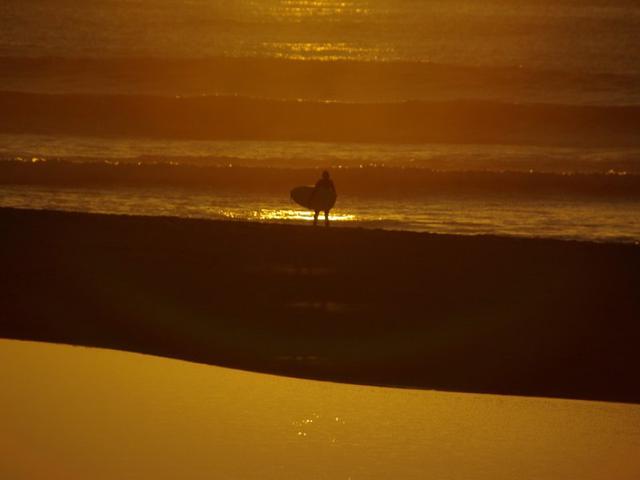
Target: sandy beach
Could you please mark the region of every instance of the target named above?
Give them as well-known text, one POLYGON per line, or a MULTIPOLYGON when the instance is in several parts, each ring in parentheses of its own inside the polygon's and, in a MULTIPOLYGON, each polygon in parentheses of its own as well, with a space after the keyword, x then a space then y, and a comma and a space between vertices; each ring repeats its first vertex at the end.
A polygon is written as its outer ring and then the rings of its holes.
POLYGON ((640 388, 635 380, 640 359, 637 346, 640 335, 640 247, 631 245, 475 236, 456 236, 345 228, 326 229, 290 225, 1 209, 0 336, 120 349, 271 373, 344 382, 415 387, 444 390, 640 402, 640 388))

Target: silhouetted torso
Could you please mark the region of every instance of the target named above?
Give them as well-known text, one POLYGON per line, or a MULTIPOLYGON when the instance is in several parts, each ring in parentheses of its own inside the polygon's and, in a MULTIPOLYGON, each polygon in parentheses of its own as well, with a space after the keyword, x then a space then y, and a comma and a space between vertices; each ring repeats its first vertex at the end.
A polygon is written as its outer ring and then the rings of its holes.
POLYGON ((336 191, 335 186, 332 180, 327 178, 322 178, 316 183, 315 187, 318 188, 325 188, 331 190, 335 193, 336 191))

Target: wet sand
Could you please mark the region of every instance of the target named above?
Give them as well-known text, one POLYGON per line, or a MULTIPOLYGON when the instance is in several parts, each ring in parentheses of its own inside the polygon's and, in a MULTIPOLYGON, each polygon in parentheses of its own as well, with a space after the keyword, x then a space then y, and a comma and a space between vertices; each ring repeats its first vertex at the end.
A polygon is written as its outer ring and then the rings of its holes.
POLYGON ((638 246, 530 239, 452 236, 343 228, 328 229, 286 225, 0 209, 0 336, 114 348, 271 373, 355 383, 406 386, 444 390, 640 402, 640 387, 636 381, 640 362, 640 250, 638 246))

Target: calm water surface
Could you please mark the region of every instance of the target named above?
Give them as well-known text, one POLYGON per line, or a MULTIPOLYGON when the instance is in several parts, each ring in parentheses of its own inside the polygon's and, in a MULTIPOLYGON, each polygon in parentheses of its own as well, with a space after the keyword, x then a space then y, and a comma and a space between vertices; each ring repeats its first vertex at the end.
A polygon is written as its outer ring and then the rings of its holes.
POLYGON ((310 479, 527 479, 581 479, 634 480, 640 477, 640 405, 436 392, 345 385, 270 376, 121 352, 26 342, 0 340, 0 374, 3 384, 0 406, 3 427, 0 431, 0 477, 10 479, 108 479, 119 478, 152 479, 253 479, 305 478, 310 479))

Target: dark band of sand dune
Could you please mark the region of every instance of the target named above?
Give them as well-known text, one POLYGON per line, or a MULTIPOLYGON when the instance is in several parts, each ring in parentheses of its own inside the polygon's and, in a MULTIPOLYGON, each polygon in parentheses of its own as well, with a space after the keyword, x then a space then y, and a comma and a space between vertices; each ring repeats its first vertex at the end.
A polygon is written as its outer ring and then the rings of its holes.
POLYGON ((461 391, 639 402, 640 322, 640 250, 638 246, 490 237, 465 237, 354 229, 328 229, 285 225, 0 209, 0 335, 8 338, 31 339, 121 349, 272 373, 356 383, 393 385, 461 391))

